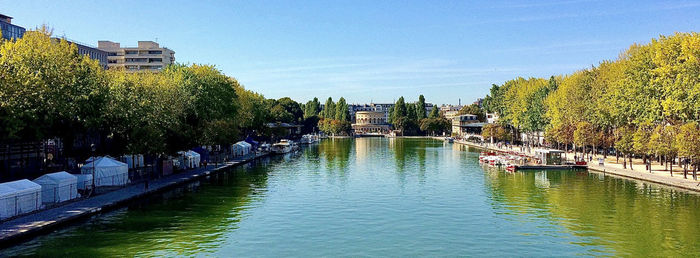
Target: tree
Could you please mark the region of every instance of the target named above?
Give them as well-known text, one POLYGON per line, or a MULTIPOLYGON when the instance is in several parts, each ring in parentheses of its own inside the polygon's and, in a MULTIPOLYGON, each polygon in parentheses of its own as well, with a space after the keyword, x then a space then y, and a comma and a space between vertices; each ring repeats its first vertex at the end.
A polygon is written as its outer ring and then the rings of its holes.
MULTIPOLYGON (((653 154, 652 149, 649 142, 654 128, 650 123, 645 123, 640 125, 634 133, 633 138, 633 149, 636 153, 644 155, 643 161, 646 165, 649 155, 653 154)), ((651 173, 652 171, 651 167, 649 164, 648 168, 651 173)))
POLYGON ((589 123, 584 121, 585 122, 579 122, 576 126, 574 133, 574 143, 579 146, 582 147, 582 151, 583 155, 581 156, 586 156, 586 146, 593 143, 594 135, 594 130, 593 126, 589 123))
POLYGON ((318 116, 320 109, 320 104, 317 97, 312 100, 307 102, 304 109, 304 119, 315 116, 318 116))
POLYGON ((419 121, 425 118, 426 118, 426 106, 425 99, 423 95, 420 95, 418 100, 416 109, 417 113, 417 117, 416 120, 419 121))
POLYGON ((504 99, 504 95, 507 85, 506 83, 502 87, 493 83, 489 93, 484 99, 483 106, 486 112, 492 113, 496 113, 501 117, 504 113, 503 111, 505 107, 504 99))
POLYGON ((330 96, 326 101, 326 102, 321 113, 323 115, 320 115, 324 118, 334 119, 335 117, 335 104, 330 96))
POLYGON ((438 117, 434 118, 425 118, 421 120, 420 121, 420 130, 427 132, 430 132, 431 135, 437 135, 449 131, 451 125, 450 121, 446 119, 443 117, 438 117))
POLYGON ((489 124, 486 124, 482 129, 482 138, 492 143, 509 139, 511 137, 506 129, 501 125, 493 123, 489 124))
MULTIPOLYGON (((677 146, 679 156, 688 158, 690 164, 694 164, 693 175, 693 179, 697 180, 697 174, 698 166, 700 163, 698 159, 700 158, 700 128, 697 122, 691 122, 681 125, 676 136, 675 142, 677 146)), ((687 178, 687 163, 684 169, 684 178, 687 178)))
POLYGON ((294 115, 285 109, 283 105, 276 104, 272 106, 272 107, 269 111, 272 117, 272 121, 276 122, 293 123, 295 119, 294 115))
POLYGON ((653 151, 658 155, 663 156, 663 160, 667 169, 670 167, 669 171, 672 177, 673 175, 673 163, 669 164, 669 159, 673 160, 678 152, 677 146, 674 142, 676 139, 677 130, 676 132, 677 127, 670 125, 657 125, 652 134, 650 140, 650 145, 653 151))
POLYGON ((440 109, 434 106, 431 111, 429 117, 430 118, 437 118, 441 116, 439 110, 440 109))
POLYGON ((288 97, 284 97, 277 100, 276 105, 280 106, 290 114, 292 115, 292 119, 286 122, 295 123, 299 122, 304 119, 303 118, 303 111, 301 108, 300 104, 288 97))
POLYGON ((408 104, 407 107, 407 113, 406 118, 413 121, 417 121, 416 119, 418 115, 417 114, 416 105, 414 104, 408 104))
POLYGON ((394 106, 390 106, 388 112, 388 114, 387 123, 392 124, 394 124, 393 120, 394 116, 394 106))
POLYGON ((348 105, 343 97, 341 97, 336 104, 335 117, 336 120, 343 121, 350 121, 349 109, 348 105))
POLYGON ((239 104, 238 125, 240 131, 246 134, 254 132, 261 133, 267 129, 266 123, 270 122, 272 116, 269 109, 266 105, 266 101, 263 95, 247 90, 242 86, 239 85, 236 89, 239 104))
POLYGON ((629 157, 630 165, 630 169, 632 169, 632 162, 633 140, 633 135, 634 131, 627 127, 622 127, 615 131, 618 136, 618 138, 615 145, 616 149, 624 154, 623 159, 623 168, 627 168, 626 158, 629 157))
MULTIPOLYGON (((0 47, 0 79, 2 83, 0 90, 0 141, 17 140, 35 141, 54 136, 71 139, 74 134, 98 127, 103 123, 101 114, 107 92, 103 70, 96 61, 78 54, 76 46, 64 40, 52 39, 50 29, 44 26, 36 31, 27 31, 23 37, 15 40, 3 41, 0 47)), ((72 144, 72 140, 65 143, 72 144)))
POLYGON ((396 102, 393 108, 393 116, 392 120, 396 121, 398 118, 402 118, 407 116, 407 109, 403 96, 401 96, 396 102))

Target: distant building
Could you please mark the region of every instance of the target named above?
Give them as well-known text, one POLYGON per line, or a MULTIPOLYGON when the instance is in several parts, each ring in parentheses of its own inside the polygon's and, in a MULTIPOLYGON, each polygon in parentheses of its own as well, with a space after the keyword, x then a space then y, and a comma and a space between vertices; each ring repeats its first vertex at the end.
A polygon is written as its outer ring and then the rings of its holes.
MULTIPOLYGON (((392 103, 371 103, 369 104, 354 104, 348 105, 349 109, 349 113, 351 117, 351 121, 356 121, 355 113, 362 111, 367 111, 380 112, 384 114, 384 120, 389 122, 389 112, 391 108, 396 104, 392 103)), ((434 107, 434 105, 430 103, 425 103, 426 116, 431 112, 434 107)))
POLYGON ((348 105, 349 109, 349 113, 351 117, 351 121, 356 121, 356 113, 358 112, 365 111, 378 112, 383 114, 384 121, 388 121, 389 115, 389 110, 395 105, 392 103, 371 103, 369 104, 354 104, 348 105))
POLYGON ((11 23, 12 17, 0 14, 0 30, 2 33, 2 38, 9 40, 20 38, 22 38, 22 37, 26 31, 26 29, 20 26, 15 25, 11 23))
POLYGON ((499 117, 497 113, 486 113, 486 118, 488 123, 494 123, 498 121, 499 117))
POLYGON ((108 52, 99 49, 91 46, 82 44, 81 43, 71 42, 77 46, 78 52, 79 54, 88 56, 93 59, 98 61, 100 65, 101 66, 106 69, 108 68, 108 52))
POLYGON ((355 123, 352 124, 352 128, 355 134, 370 134, 374 133, 379 134, 384 134, 390 132, 390 126, 387 122, 385 112, 369 111, 357 111, 356 114, 355 123))
POLYGON ((479 106, 477 107, 483 108, 483 104, 484 100, 483 98, 477 98, 477 100, 472 104, 479 106))
POLYGON ((444 113, 450 111, 458 111, 462 109, 462 106, 460 105, 444 105, 444 104, 440 106, 440 111, 444 113))
POLYGON ((449 120, 452 120, 459 115, 459 111, 446 111, 443 113, 445 118, 449 120))
POLYGON ((108 69, 124 69, 129 72, 142 71, 159 71, 168 65, 175 63, 174 51, 164 47, 160 47, 158 43, 151 41, 139 41, 137 47, 121 47, 120 43, 108 41, 98 41, 98 49, 108 52, 108 69))
POLYGON ((483 127, 483 123, 479 123, 478 116, 469 114, 463 114, 465 115, 460 115, 452 117, 452 134, 455 135, 464 137, 468 135, 473 135, 481 133, 481 127, 483 127), (474 127, 474 125, 479 125, 481 126, 474 127))

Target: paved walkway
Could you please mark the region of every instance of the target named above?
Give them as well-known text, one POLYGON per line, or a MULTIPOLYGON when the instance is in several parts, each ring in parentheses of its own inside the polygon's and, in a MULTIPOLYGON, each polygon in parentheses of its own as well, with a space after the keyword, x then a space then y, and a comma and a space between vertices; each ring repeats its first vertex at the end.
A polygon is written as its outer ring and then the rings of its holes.
POLYGON ((206 176, 225 168, 233 166, 250 161, 266 155, 251 155, 227 163, 218 167, 213 165, 184 172, 149 181, 149 188, 146 189, 144 183, 138 183, 116 190, 53 208, 44 210, 4 222, 0 226, 0 247, 6 246, 41 233, 55 228, 58 226, 105 211, 111 210, 122 206, 133 200, 177 186, 206 176))
MULTIPOLYGON (((697 181, 692 178, 692 172, 688 171, 688 179, 683 179, 683 169, 676 165, 673 170, 673 175, 672 177, 670 171, 666 169, 657 162, 652 163, 652 172, 647 171, 642 159, 633 159, 632 169, 629 168, 629 163, 624 169, 622 162, 617 162, 615 156, 608 156, 604 161, 604 166, 598 165, 598 158, 603 158, 603 155, 594 155, 593 161, 588 163, 588 168, 592 170, 629 178, 641 180, 680 188, 688 190, 700 192, 700 181, 697 181)), ((463 141, 457 141, 455 142, 479 148, 483 148, 500 151, 514 151, 528 155, 533 156, 536 150, 541 148, 531 148, 529 152, 522 150, 520 146, 514 146, 511 148, 497 147, 495 144, 481 145, 463 141)), ((573 161, 574 153, 569 151, 566 156, 568 160, 573 161)))

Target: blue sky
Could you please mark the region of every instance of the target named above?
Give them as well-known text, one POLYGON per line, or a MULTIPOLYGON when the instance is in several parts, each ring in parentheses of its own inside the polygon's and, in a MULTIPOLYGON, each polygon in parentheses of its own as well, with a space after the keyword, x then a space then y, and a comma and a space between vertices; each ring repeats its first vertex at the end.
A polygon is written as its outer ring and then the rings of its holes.
POLYGON ((487 94, 491 84, 499 84, 514 77, 548 77, 552 75, 569 73, 596 64, 602 60, 615 58, 632 43, 647 43, 652 38, 677 32, 700 31, 700 1, 611 1, 589 0, 533 1, 333 1, 12 1, 0 0, 0 13, 14 17, 14 23, 31 29, 45 23, 54 28, 55 34, 95 45, 98 40, 112 40, 132 47, 140 40, 157 40, 162 45, 175 50, 177 62, 213 64, 228 75, 236 78, 247 88, 261 93, 270 98, 288 97, 304 102, 316 96, 321 99, 345 97, 350 103, 389 102, 403 95, 408 100, 416 100, 419 94, 424 94, 429 103, 468 103, 487 94))

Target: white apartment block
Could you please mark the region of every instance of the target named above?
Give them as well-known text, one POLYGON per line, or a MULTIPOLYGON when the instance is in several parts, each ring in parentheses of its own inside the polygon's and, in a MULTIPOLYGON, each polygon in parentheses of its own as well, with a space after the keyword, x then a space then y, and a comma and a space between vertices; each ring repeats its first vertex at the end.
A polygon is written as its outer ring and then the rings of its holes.
POLYGON ((108 52, 107 65, 109 69, 123 69, 129 72, 142 71, 159 71, 168 65, 175 63, 174 51, 164 47, 160 47, 158 43, 151 41, 139 41, 137 47, 121 47, 120 43, 108 41, 98 41, 98 49, 108 52))

